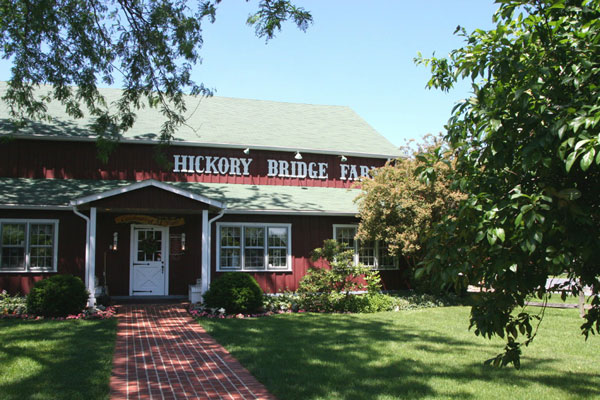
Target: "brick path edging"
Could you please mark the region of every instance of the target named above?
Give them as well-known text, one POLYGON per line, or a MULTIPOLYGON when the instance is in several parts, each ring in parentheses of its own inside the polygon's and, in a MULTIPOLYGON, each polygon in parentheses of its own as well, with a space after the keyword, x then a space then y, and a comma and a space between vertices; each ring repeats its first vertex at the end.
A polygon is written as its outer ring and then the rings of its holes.
POLYGON ((124 306, 120 307, 112 375, 110 380, 111 398, 115 400, 146 399, 276 399, 247 370, 206 332, 187 312, 182 304, 170 304, 168 305, 138 305, 124 306))

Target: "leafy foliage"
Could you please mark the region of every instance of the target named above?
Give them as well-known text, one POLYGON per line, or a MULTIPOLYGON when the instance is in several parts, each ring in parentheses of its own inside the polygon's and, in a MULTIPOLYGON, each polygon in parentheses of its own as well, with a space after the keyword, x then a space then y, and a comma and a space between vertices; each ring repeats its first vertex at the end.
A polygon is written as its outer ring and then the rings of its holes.
POLYGON ((26 298, 18 295, 13 296, 9 295, 5 289, 0 292, 0 314, 20 315, 27 313, 27 307, 26 298))
POLYGON ((353 257, 353 250, 346 250, 342 244, 333 239, 326 239, 323 243, 323 247, 314 250, 311 257, 314 262, 322 258, 328 262, 330 268, 322 268, 312 267, 299 284, 299 292, 337 292, 347 295, 354 291, 359 291, 378 292, 381 287, 381 280, 378 271, 369 268, 361 264, 355 264, 353 257))
POLYGON ((270 294, 265 294, 263 297, 263 308, 267 311, 275 312, 280 311, 297 311, 301 308, 298 305, 298 297, 295 293, 291 292, 282 292, 284 293, 270 294))
POLYGON ((332 239, 328 239, 324 241, 323 247, 314 250, 312 256, 313 262, 324 258, 328 263, 330 268, 322 267, 311 267, 299 283, 298 292, 298 307, 310 311, 333 312, 368 312, 385 311, 393 309, 395 305, 394 300, 389 296, 380 293, 381 287, 381 279, 378 271, 369 268, 361 264, 354 264, 353 251, 344 249, 343 245, 332 239), (365 294, 355 294, 364 291, 368 292, 365 294))
MULTIPOLYGON (((188 92, 193 95, 211 95, 213 91, 191 80, 192 66, 200 61, 199 52, 202 45, 202 22, 214 22, 217 7, 221 0, 211 0, 191 2, 183 0, 147 0, 131 1, 65 0, 57 2, 14 0, 2 3, 0 10, 0 24, 2 31, 0 38, 0 56, 12 60, 11 78, 2 99, 7 103, 17 128, 32 119, 47 119, 46 104, 52 99, 60 101, 69 116, 80 119, 87 112, 96 119, 92 127, 98 136, 99 156, 105 160, 122 133, 134 124, 137 110, 145 106, 158 108, 165 118, 160 133, 160 143, 169 143, 178 127, 185 123, 186 106, 183 95, 188 92), (96 87, 99 82, 106 85, 113 84, 119 74, 123 81, 122 97, 114 104, 108 104, 96 87), (39 84, 49 84, 52 88, 41 96, 35 89, 39 84)), ((256 13, 248 18, 248 24, 255 26, 257 36, 272 39, 285 20, 291 20, 303 31, 313 21, 310 13, 286 0, 261 0, 256 13)))
POLYGON ((388 246, 388 252, 403 257, 408 265, 414 270, 426 251, 426 243, 433 226, 445 216, 450 208, 455 207, 464 196, 458 191, 451 188, 452 163, 442 156, 446 150, 439 139, 429 136, 415 150, 405 149, 406 157, 388 163, 383 167, 373 171, 371 179, 364 179, 360 184, 362 191, 357 199, 360 216, 360 223, 357 235, 358 240, 378 240, 388 246))
POLYGON ((54 275, 46 279, 36 282, 34 286, 27 297, 27 308, 29 313, 42 316, 51 317, 65 317, 69 315, 77 315, 85 308, 89 294, 80 278, 72 275, 61 274, 59 275, 54 275))
POLYGON ((400 291, 393 296, 397 299, 397 305, 400 310, 407 310, 429 308, 444 307, 448 306, 463 305, 465 299, 452 293, 447 293, 443 295, 436 295, 409 290, 410 291, 400 291))
POLYGON ((587 312, 581 332, 586 336, 600 329, 600 272, 596 254, 600 244, 600 84, 600 0, 503 0, 494 17, 495 29, 477 30, 470 34, 459 28, 460 33, 465 39, 465 46, 453 51, 447 59, 417 59, 418 63, 429 65, 433 74, 428 86, 448 91, 459 78, 471 79, 473 96, 456 105, 448 123, 446 137, 456 158, 456 186, 468 195, 457 210, 436 227, 423 270, 439 282, 481 282, 488 292, 478 297, 471 313, 471 322, 476 334, 490 337, 497 335, 507 339, 507 351, 493 360, 494 364, 519 366, 521 347, 530 343, 536 333, 531 324, 537 317, 526 312, 512 312, 531 296, 545 298, 548 291, 545 287, 546 277, 566 272, 576 283, 571 287, 556 287, 565 297, 568 292, 576 294, 584 284, 593 289, 592 309, 587 312))
POLYGON ((254 278, 248 274, 233 272, 227 272, 211 283, 209 290, 203 296, 204 303, 207 307, 214 308, 224 308, 226 313, 230 314, 243 313, 252 313, 257 311, 262 306, 263 294, 262 290, 254 278))
POLYGON ((333 300, 336 299, 336 293, 321 297, 324 301, 325 306, 310 308, 313 303, 313 298, 289 292, 280 293, 276 295, 265 295, 263 299, 263 305, 265 310, 273 312, 284 311, 282 312, 291 311, 295 312, 300 310, 319 311, 346 311, 358 313, 367 313, 385 311, 413 310, 417 309, 441 307, 462 304, 462 299, 450 294, 443 296, 439 296, 411 291, 404 291, 393 294, 371 293, 353 295, 347 303, 337 307, 333 300), (307 304, 302 301, 308 299, 307 304), (345 308, 342 306, 351 306, 345 308))

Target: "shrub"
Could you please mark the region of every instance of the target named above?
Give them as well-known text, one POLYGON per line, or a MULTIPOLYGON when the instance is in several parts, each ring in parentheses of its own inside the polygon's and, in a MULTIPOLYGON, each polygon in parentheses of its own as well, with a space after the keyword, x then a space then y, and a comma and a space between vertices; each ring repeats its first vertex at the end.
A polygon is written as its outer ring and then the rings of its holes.
MULTIPOLYGON (((370 310, 380 311, 383 305, 374 305, 384 301, 382 296, 389 297, 380 294, 381 282, 378 271, 373 270, 360 264, 354 265, 352 251, 344 250, 343 246, 334 240, 325 240, 322 248, 315 249, 312 256, 313 262, 322 257, 329 262, 330 268, 310 268, 305 276, 301 279, 298 289, 298 306, 308 311, 341 312, 375 312, 370 310), (367 295, 357 295, 352 293, 366 291, 367 295)), ((395 301, 391 299, 387 303, 395 301)))
POLYGON ((348 294, 353 291, 361 291, 366 290, 374 293, 380 291, 381 283, 379 272, 361 264, 354 264, 353 250, 346 250, 342 244, 333 239, 328 239, 323 242, 323 247, 315 249, 312 254, 312 260, 316 261, 321 258, 325 259, 330 265, 330 269, 312 267, 302 279, 299 285, 299 292, 335 292, 348 294))
POLYGON ((263 294, 262 290, 254 278, 248 274, 233 272, 228 272, 223 274, 220 278, 211 283, 209 290, 204 295, 204 303, 206 307, 213 308, 224 308, 226 313, 230 314, 239 313, 252 313, 256 312, 262 307, 263 301, 263 294))
POLYGON ((392 311, 400 308, 399 299, 382 293, 346 294, 335 292, 329 293, 317 293, 304 295, 298 298, 298 307, 307 311, 324 312, 339 312, 368 313, 386 311, 392 311))
POLYGON ((0 294, 0 314, 4 314, 19 315, 27 313, 27 309, 26 298, 22 296, 16 295, 11 297, 4 289, 0 294))
POLYGON ((274 312, 283 311, 297 311, 302 308, 299 304, 299 296, 291 292, 285 292, 272 295, 265 294, 263 297, 263 307, 265 311, 270 311, 274 312))
POLYGON ((421 293, 414 291, 402 291, 397 293, 397 297, 398 305, 401 310, 428 308, 442 307, 446 306, 459 305, 464 303, 464 299, 454 294, 438 295, 434 295, 426 293, 421 293))
POLYGON ((36 283, 27 297, 27 304, 28 312, 33 314, 50 317, 64 317, 71 315, 79 314, 85 307, 89 294, 80 278, 70 275, 64 275, 60 274, 37 282, 36 283))
POLYGON ((356 296, 357 300, 356 312, 369 313, 387 311, 392 311, 399 307, 397 299, 389 295, 380 293, 370 293, 363 295, 356 296))

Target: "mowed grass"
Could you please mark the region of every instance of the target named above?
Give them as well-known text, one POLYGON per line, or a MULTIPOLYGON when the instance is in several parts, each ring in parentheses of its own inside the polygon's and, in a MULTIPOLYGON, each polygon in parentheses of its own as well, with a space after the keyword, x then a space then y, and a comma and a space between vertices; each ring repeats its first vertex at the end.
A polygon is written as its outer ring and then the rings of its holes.
POLYGON ((536 340, 523 353, 521 370, 510 368, 497 369, 483 365, 483 361, 501 352, 504 346, 502 340, 489 340, 476 336, 468 329, 469 307, 448 307, 376 314, 290 314, 254 319, 201 320, 201 324, 245 366, 281 400, 292 399, 567 399, 600 398, 600 337, 594 336, 586 342, 578 329, 581 323, 577 310, 548 309, 536 340))
POLYGON ((109 399, 109 380, 111 372, 116 330, 117 319, 103 320, 50 321, 42 320, 38 321, 0 320, 0 399, 6 400, 29 399, 109 399))

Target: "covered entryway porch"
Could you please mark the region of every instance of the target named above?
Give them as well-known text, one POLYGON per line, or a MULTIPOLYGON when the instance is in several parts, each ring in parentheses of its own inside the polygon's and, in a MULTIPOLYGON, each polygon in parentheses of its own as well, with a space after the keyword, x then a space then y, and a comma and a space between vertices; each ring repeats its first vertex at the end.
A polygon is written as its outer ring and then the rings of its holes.
POLYGON ((207 291, 210 258, 209 245, 212 222, 222 216, 226 208, 224 203, 159 181, 146 180, 73 200, 71 204, 74 213, 86 220, 85 282, 90 293, 89 306, 95 305, 98 287, 107 288, 110 295, 120 297, 152 297, 185 296, 189 285, 201 279, 201 292, 207 291))

